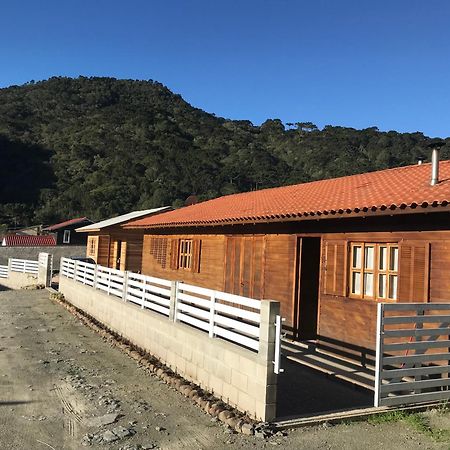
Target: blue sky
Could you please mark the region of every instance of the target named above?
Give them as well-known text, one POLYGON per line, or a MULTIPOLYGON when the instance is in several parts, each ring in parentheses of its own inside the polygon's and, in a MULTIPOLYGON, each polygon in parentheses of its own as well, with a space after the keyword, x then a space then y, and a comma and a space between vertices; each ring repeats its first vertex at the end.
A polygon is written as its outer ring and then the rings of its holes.
POLYGON ((389 1, 317 0, 208 0, 77 0, 0 0, 0 87, 61 75, 69 76, 90 75, 159 80, 194 106, 227 118, 246 119, 258 124, 269 118, 279 118, 285 122, 312 121, 321 127, 328 124, 361 128, 377 126, 382 130, 421 131, 430 136, 450 137, 450 2, 443 0, 393 0, 389 1))

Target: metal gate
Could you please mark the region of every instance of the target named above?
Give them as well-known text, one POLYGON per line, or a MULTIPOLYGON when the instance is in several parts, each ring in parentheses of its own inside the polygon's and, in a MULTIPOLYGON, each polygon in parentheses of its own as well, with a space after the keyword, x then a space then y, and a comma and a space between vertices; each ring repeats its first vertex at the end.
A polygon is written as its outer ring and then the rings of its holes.
POLYGON ((379 303, 378 303, 375 387, 375 406, 388 406, 412 404, 450 399, 450 303, 379 303))

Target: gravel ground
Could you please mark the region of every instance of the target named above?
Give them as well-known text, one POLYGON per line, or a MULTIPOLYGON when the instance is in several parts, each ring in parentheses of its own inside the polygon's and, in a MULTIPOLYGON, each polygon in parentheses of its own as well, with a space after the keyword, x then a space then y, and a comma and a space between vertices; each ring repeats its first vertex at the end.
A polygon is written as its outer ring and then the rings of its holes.
MULTIPOLYGON (((298 429, 276 435, 267 440, 234 433, 204 413, 189 400, 147 372, 136 363, 71 316, 63 307, 51 301, 47 291, 15 291, 5 290, 0 292, 0 449, 101 449, 126 450, 159 448, 164 449, 208 449, 249 448, 260 449, 273 447, 303 449, 449 449, 449 441, 438 441, 405 421, 372 424, 366 422, 298 429)), ((432 414, 430 421, 444 428, 450 425, 449 414, 432 414)))

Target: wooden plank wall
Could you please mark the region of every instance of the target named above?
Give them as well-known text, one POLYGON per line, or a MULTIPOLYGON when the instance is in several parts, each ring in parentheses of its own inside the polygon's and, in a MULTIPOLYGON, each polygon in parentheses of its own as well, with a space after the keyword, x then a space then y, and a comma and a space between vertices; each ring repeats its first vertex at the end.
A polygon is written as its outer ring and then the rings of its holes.
POLYGON ((189 235, 145 235, 143 243, 142 272, 144 274, 167 279, 182 281, 192 284, 218 290, 223 290, 224 281, 225 241, 225 237, 222 235, 217 236, 189 235), (172 268, 170 262, 173 257, 172 252, 179 247, 172 245, 172 241, 182 239, 199 239, 201 242, 200 255, 200 265, 197 270, 193 271, 179 268, 172 268))
POLYGON ((410 233, 366 233, 331 235, 323 235, 322 248, 322 267, 319 300, 319 317, 318 334, 326 339, 371 349, 375 349, 376 300, 351 298, 347 291, 347 264, 348 246, 350 242, 398 242, 400 247, 398 302, 450 302, 450 283, 448 274, 450 273, 450 232, 412 232, 410 233))

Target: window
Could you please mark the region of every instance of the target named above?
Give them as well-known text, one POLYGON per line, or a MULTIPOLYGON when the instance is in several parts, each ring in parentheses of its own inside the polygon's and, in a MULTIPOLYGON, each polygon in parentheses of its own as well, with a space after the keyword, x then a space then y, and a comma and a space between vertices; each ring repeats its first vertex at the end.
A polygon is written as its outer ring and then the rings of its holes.
POLYGON ((398 244, 379 243, 355 243, 351 245, 350 272, 350 296, 355 297, 373 299, 397 300, 398 290, 398 265, 399 253, 398 244))
POLYGON ((97 256, 96 255, 96 250, 97 238, 95 237, 89 237, 88 240, 87 251, 88 249, 88 256, 93 257, 97 256))
POLYGON ((64 230, 63 241, 63 243, 67 244, 70 243, 70 230, 64 230))
POLYGON ((186 269, 190 270, 192 267, 192 249, 193 251, 192 239, 181 239, 179 243, 179 254, 178 267, 182 269, 186 269))

